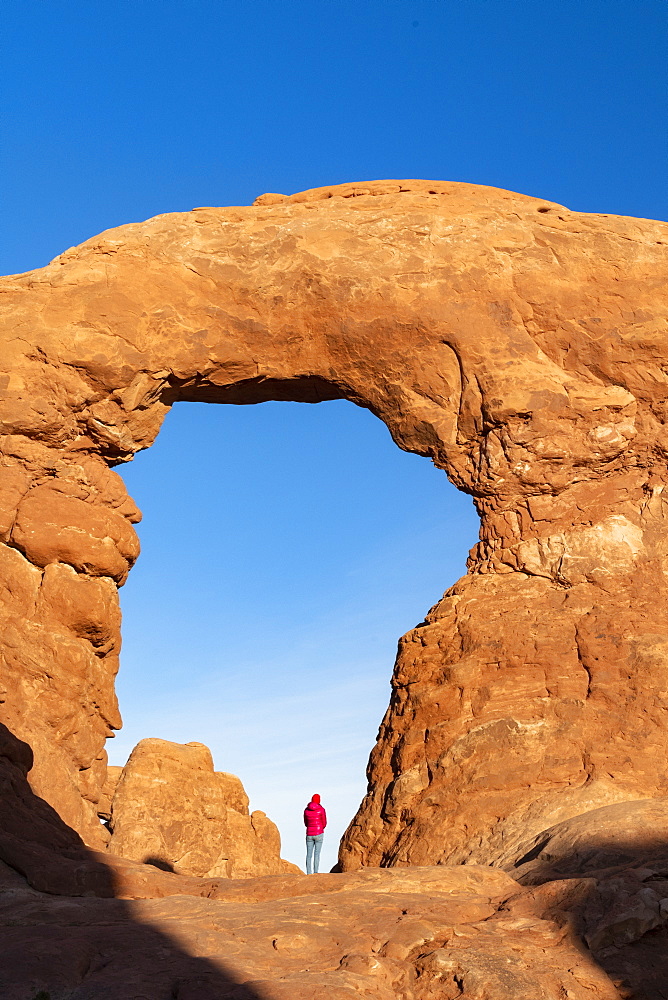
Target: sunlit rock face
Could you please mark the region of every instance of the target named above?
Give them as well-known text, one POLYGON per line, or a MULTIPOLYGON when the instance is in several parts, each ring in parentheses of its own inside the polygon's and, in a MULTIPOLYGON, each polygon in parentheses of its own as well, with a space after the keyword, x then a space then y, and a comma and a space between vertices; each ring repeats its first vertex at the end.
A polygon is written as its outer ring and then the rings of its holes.
POLYGON ((111 467, 151 444, 170 405, 177 400, 243 403, 346 398, 377 413, 401 448, 427 456, 475 500, 481 519, 481 540, 471 553, 469 571, 400 643, 391 702, 369 764, 369 792, 342 842, 340 866, 427 864, 449 860, 512 864, 541 830, 577 814, 618 801, 668 794, 663 762, 667 747, 668 663, 666 500, 668 349, 668 226, 658 222, 573 213, 557 205, 500 190, 446 182, 394 181, 346 185, 290 196, 264 195, 253 207, 196 209, 114 229, 67 251, 45 268, 2 281, 0 552, 2 720, 35 751, 31 786, 92 844, 99 842, 98 801, 106 775, 105 738, 121 724, 113 688, 120 640, 117 592, 139 552, 133 525, 140 515, 111 467))
POLYGON ((108 807, 108 824, 111 833, 107 850, 118 856, 151 864, 164 870, 191 876, 244 878, 300 872, 298 868, 280 858, 280 835, 274 823, 260 810, 249 813, 248 798, 239 777, 223 772, 215 772, 211 753, 205 745, 198 743, 180 744, 152 738, 142 740, 134 749, 125 767, 110 769, 113 786, 108 807))

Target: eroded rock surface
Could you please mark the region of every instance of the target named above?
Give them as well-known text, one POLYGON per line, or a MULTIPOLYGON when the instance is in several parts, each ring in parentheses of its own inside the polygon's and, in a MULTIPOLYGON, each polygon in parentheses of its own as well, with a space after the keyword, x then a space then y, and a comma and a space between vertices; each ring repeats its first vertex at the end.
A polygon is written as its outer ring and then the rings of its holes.
POLYGON ((621 994, 581 941, 574 926, 589 886, 570 886, 543 899, 537 890, 523 890, 504 873, 474 866, 401 870, 367 870, 346 875, 292 876, 210 883, 208 896, 188 895, 187 879, 159 873, 176 883, 174 894, 160 899, 56 898, 35 892, 10 872, 0 868, 0 987, 4 1000, 26 1000, 26 987, 73 1000, 142 996, 148 1000, 174 996, 182 1000, 312 1000, 323 995, 338 1000, 367 997, 379 1000, 442 998, 473 1000, 511 997, 515 1000, 619 1000, 621 994), (555 914, 555 902, 568 895, 565 911, 555 914))
POLYGON ((345 185, 291 196, 263 196, 253 207, 196 209, 110 230, 63 254, 44 269, 2 280, 2 349, 0 353, 0 594, 3 720, 34 752, 31 786, 94 845, 99 840, 98 801, 106 773, 104 740, 121 723, 113 687, 120 643, 117 592, 139 552, 132 524, 140 516, 111 467, 151 444, 170 405, 177 400, 248 403, 276 398, 307 402, 346 397, 384 419, 399 446, 430 458, 474 498, 481 517, 481 539, 471 555, 469 572, 400 643, 390 706, 369 766, 370 789, 342 844, 341 866, 427 864, 444 860, 505 863, 548 826, 609 803, 668 794, 665 769, 668 668, 666 500, 668 349, 668 226, 658 222, 575 213, 551 203, 494 189, 445 182, 395 181, 345 185))
POLYGON ((120 857, 148 863, 184 875, 240 878, 298 872, 298 868, 280 857, 280 836, 277 827, 262 811, 249 812, 248 798, 239 777, 223 772, 215 772, 210 750, 201 743, 178 744, 159 739, 144 739, 135 748, 119 774, 112 773, 113 791, 108 808, 109 825, 111 832, 107 850, 120 857))
POLYGON ((524 884, 539 884, 543 882, 568 877, 572 877, 606 869, 624 870, 631 866, 651 867, 656 864, 665 865, 668 854, 668 797, 617 803, 585 813, 564 821, 542 832, 525 845, 526 851, 504 866, 512 875, 524 884))
MULTIPOLYGON (((625 821, 618 824, 616 867, 599 870, 595 863, 612 858, 580 849, 586 816, 544 833, 540 849, 570 845, 571 873, 565 877, 518 866, 512 873, 537 884, 524 887, 502 870, 475 866, 373 869, 340 875, 282 875, 244 880, 191 877, 164 872, 154 866, 87 849, 78 837, 26 783, 32 752, 0 727, 0 795, 17 806, 4 813, 0 840, 0 993, 4 1000, 33 1000, 42 992, 54 1000, 81 1000, 139 996, 146 1000, 224 1000, 313 1000, 322 996, 419 999, 443 998, 545 1000, 659 1000, 668 977, 668 858, 656 843, 643 845, 640 827, 651 813, 632 803, 625 821)), ((591 829, 610 837, 617 805, 590 815, 591 829)))

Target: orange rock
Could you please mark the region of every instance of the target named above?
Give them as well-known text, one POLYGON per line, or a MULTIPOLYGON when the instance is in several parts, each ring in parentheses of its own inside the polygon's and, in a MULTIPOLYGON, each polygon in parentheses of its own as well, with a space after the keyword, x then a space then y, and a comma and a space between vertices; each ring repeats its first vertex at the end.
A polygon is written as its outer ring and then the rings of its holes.
POLYGON ((548 905, 499 872, 472 866, 416 869, 400 873, 372 869, 347 875, 290 876, 211 883, 206 894, 182 876, 155 873, 165 882, 174 882, 172 894, 129 901, 121 899, 51 896, 31 891, 19 880, 0 882, 0 987, 5 1000, 23 1000, 29 990, 101 996, 140 996, 153 1000, 172 995, 210 1000, 231 996, 244 1000, 311 1000, 323 996, 346 1000, 364 997, 376 1000, 452 998, 512 1000, 619 1000, 623 995, 568 927, 554 920, 548 905))
POLYGON ((525 884, 540 884, 546 881, 598 873, 604 870, 621 869, 639 865, 645 868, 664 865, 668 849, 668 797, 618 803, 587 812, 557 824, 524 842, 519 853, 507 858, 504 866, 512 876, 525 884))
POLYGON ((122 584, 140 551, 135 533, 123 516, 104 508, 96 507, 79 498, 46 485, 33 488, 19 504, 11 536, 12 544, 26 555, 34 565, 44 567, 56 563, 64 563, 92 576, 109 577, 122 584))
MULTIPOLYGON (((619 1000, 632 996, 660 996, 668 974, 666 893, 668 867, 655 850, 649 867, 637 836, 624 868, 523 888, 502 870, 472 865, 375 869, 336 875, 278 875, 244 880, 188 877, 106 853, 90 851, 28 784, 33 752, 0 725, 0 798, 13 809, 3 809, 0 836, 0 990, 3 1000, 67 993, 100 997, 141 996, 149 1000, 175 995, 206 1000, 260 1000, 321 997, 432 1000, 433 996, 485 1000, 545 998, 549 1000, 619 1000)), ((612 815, 592 822, 593 829, 611 829, 612 815)), ((550 838, 565 843, 574 839, 563 827, 550 838)), ((628 815, 620 841, 635 829, 628 815)), ((576 842, 586 826, 582 821, 573 828, 576 842)), ((636 828, 651 813, 636 813, 636 828)))
POLYGON ((379 181, 258 199, 254 207, 204 208, 110 230, 59 256, 46 268, 3 280, 0 422, 0 538, 4 539, 2 600, 3 720, 34 748, 33 787, 93 844, 101 837, 96 806, 105 777, 104 740, 121 723, 112 688, 117 659, 117 611, 110 581, 122 583, 138 552, 132 525, 139 515, 109 467, 151 444, 170 405, 178 400, 239 403, 347 398, 380 416, 400 447, 428 457, 475 500, 481 519, 481 540, 471 553, 469 572, 400 643, 389 710, 370 761, 370 790, 341 845, 340 866, 427 864, 439 861, 497 863, 549 826, 609 803, 668 795, 668 780, 656 762, 665 754, 668 647, 666 509, 668 322, 668 227, 664 223, 571 212, 561 206, 493 188, 433 181, 379 181), (32 603, 43 569, 47 591, 32 603))
POLYGON ((121 766, 108 765, 106 780, 101 790, 98 805, 98 815, 107 825, 111 820, 111 804, 119 781, 123 770, 121 766))
MULTIPOLYGON (((108 811, 111 834, 107 849, 113 854, 185 875, 231 878, 271 875, 300 870, 280 858, 280 837, 276 826, 260 811, 248 815, 248 800, 240 780, 232 775, 214 772, 210 750, 201 743, 178 744, 158 739, 144 739, 135 748, 117 778, 108 811)), ((99 814, 106 819, 107 809, 99 814)))

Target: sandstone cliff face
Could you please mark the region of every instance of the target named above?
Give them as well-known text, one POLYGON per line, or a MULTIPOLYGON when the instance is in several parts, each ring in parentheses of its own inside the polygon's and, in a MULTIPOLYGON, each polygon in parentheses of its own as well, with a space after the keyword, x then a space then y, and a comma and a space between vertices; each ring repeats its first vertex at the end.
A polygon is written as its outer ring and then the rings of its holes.
MULTIPOLYGON (((301 871, 280 857, 280 834, 275 826, 261 810, 249 814, 248 799, 240 779, 233 775, 214 771, 210 750, 201 743, 178 744, 158 739, 144 739, 136 746, 124 768, 111 778, 114 788, 108 808, 111 835, 107 850, 120 857, 148 863, 182 875, 243 878, 301 871)), ((103 803, 102 818, 108 816, 103 803)))
POLYGON ((292 196, 265 195, 251 208, 198 209, 112 230, 62 254, 46 268, 2 281, 2 350, 0 354, 0 594, 3 720, 36 754, 30 782, 91 844, 100 838, 96 806, 106 774, 104 739, 121 723, 113 687, 120 643, 117 593, 139 552, 132 524, 140 516, 111 467, 151 444, 168 407, 176 400, 247 403, 270 399, 348 399, 384 419, 399 447, 425 455, 474 497, 481 517, 481 540, 471 554, 469 572, 400 643, 391 702, 369 765, 369 791, 341 846, 341 866, 427 864, 447 860, 513 863, 541 830, 578 813, 618 801, 664 795, 668 666, 666 499, 668 348, 668 225, 651 221, 578 214, 533 198, 465 184, 408 181, 345 185, 292 196))

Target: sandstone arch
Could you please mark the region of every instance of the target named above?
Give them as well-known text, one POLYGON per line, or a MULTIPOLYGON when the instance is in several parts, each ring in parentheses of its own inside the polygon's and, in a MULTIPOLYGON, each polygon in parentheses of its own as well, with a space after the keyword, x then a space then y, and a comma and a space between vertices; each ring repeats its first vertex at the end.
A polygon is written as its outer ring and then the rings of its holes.
POLYGON ((393 180, 320 189, 293 196, 265 195, 252 207, 197 209, 111 230, 65 253, 41 270, 2 280, 3 338, 0 384, 0 590, 2 633, 3 722, 35 750, 34 789, 56 806, 65 820, 95 842, 95 806, 105 767, 104 739, 120 722, 113 688, 120 629, 117 592, 138 553, 132 523, 139 515, 111 466, 152 443, 167 408, 177 399, 245 403, 268 399, 349 399, 379 415, 401 447, 428 456, 477 501, 482 530, 468 572, 400 643, 392 700, 369 764, 370 790, 342 844, 341 865, 511 860, 538 831, 562 819, 612 801, 668 794, 663 768, 668 700, 667 544, 664 538, 666 433, 668 225, 651 221, 579 214, 537 199, 468 184, 393 180))

